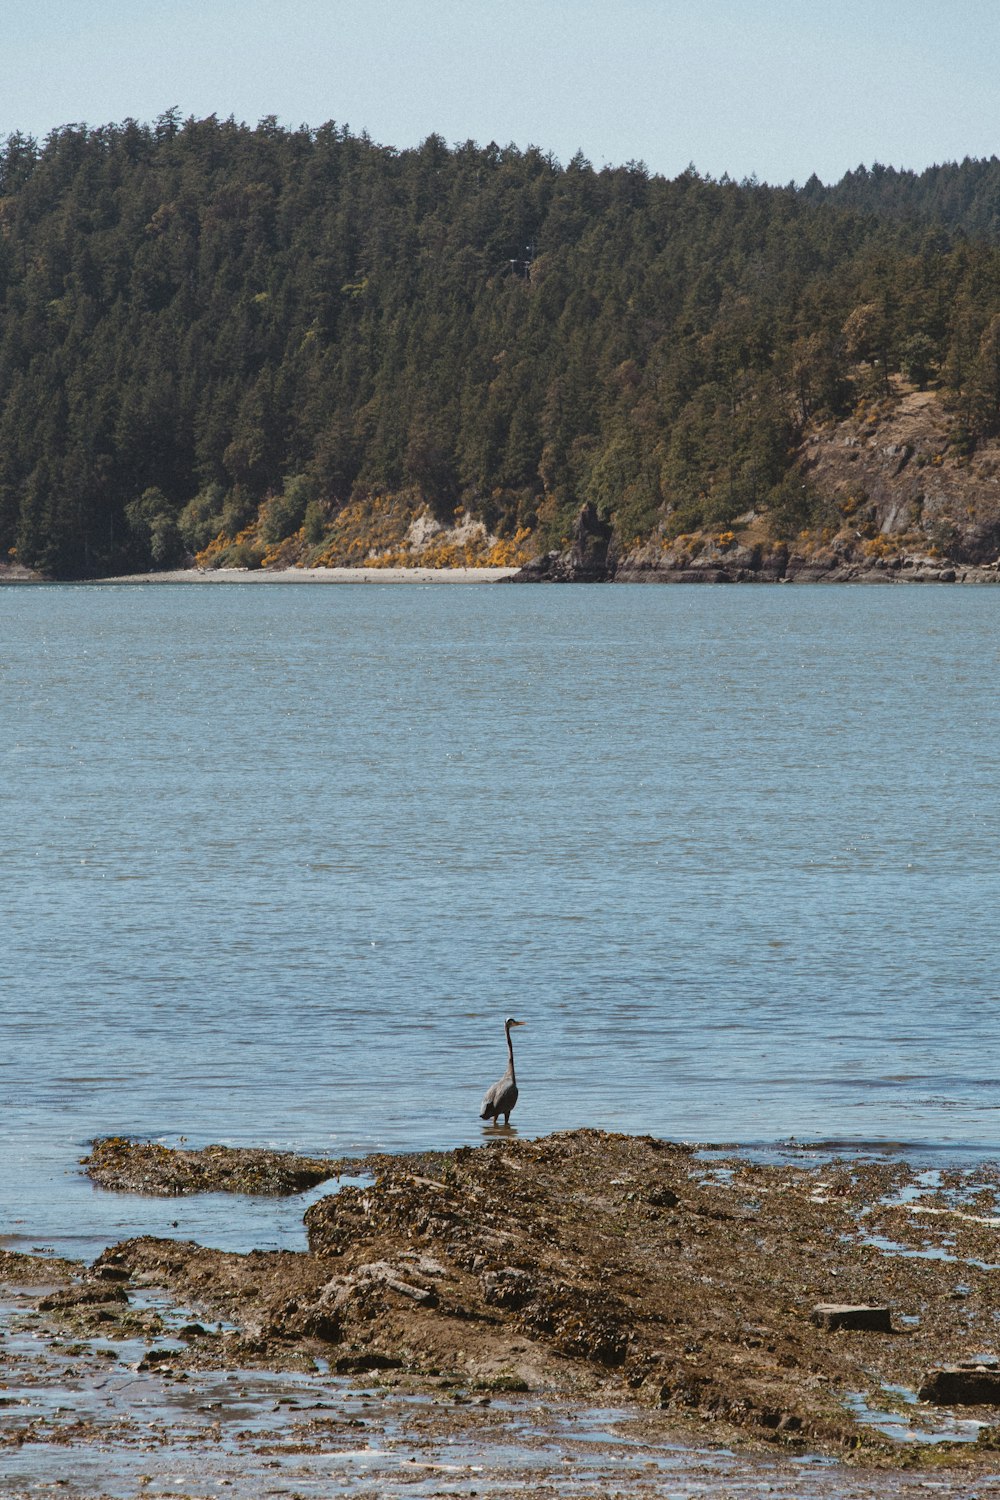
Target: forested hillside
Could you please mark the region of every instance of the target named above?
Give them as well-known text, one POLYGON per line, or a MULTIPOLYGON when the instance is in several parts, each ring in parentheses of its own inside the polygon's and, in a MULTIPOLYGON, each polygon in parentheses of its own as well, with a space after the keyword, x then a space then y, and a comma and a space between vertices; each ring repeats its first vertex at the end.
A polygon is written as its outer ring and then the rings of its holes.
POLYGON ((585 503, 624 550, 754 520, 774 543, 827 522, 830 500, 802 469, 806 435, 930 385, 948 413, 948 451, 963 463, 1000 428, 1000 162, 970 162, 920 175, 860 170, 835 187, 776 188, 684 174, 669 182, 634 164, 597 171, 580 157, 563 167, 540 150, 425 141, 418 150, 394 151, 332 124, 296 131, 165 115, 152 126, 64 127, 41 144, 11 136, 0 159, 0 555, 60 578, 172 565, 199 553, 206 562, 351 561, 397 558, 415 524, 445 523, 482 560, 515 561, 564 546, 585 503))

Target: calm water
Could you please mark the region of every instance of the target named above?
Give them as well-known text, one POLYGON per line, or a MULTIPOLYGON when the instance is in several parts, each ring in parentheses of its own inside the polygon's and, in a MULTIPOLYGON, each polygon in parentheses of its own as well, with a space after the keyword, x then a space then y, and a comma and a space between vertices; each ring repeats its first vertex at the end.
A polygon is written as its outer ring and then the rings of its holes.
POLYGON ((142 1227, 267 1244, 294 1232, 302 1205, 234 1207, 230 1199, 150 1205, 92 1191, 74 1165, 93 1136, 115 1133, 283 1146, 326 1154, 479 1141, 478 1099, 504 1066, 503 1015, 529 1022, 517 1035, 521 1133, 588 1125, 704 1141, 887 1141, 948 1155, 1000 1151, 998 682, 1000 591, 986 589, 322 586, 9 588, 0 591, 0 665, 3 939, 0 1094, 6 1131, 0 1198, 0 1242, 90 1247, 142 1227))

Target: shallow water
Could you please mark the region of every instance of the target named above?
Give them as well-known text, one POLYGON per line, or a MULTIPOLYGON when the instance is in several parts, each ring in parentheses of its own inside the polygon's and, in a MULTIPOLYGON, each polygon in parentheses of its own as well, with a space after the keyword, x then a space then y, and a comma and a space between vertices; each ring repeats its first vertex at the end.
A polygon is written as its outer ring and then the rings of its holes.
POLYGON ((914 1421, 910 1413, 918 1407, 917 1393, 900 1385, 885 1385, 884 1394, 897 1404, 901 1410, 879 1410, 860 1392, 850 1393, 846 1401, 861 1425, 873 1428, 895 1442, 929 1445, 942 1443, 974 1443, 988 1423, 974 1418, 959 1418, 950 1412, 921 1410, 919 1421, 914 1421))
POLYGON ((329 1155, 479 1141, 478 1099, 504 1066, 502 1017, 519 1016, 517 1129, 531 1135, 582 1125, 759 1146, 784 1140, 882 1144, 937 1162, 1000 1152, 996 965, 1000 592, 990 589, 323 587, 268 588, 30 587, 0 589, 0 793, 5 960, 0 1015, 0 1100, 7 1132, 0 1193, 2 1242, 84 1252, 145 1228, 234 1247, 295 1242, 302 1203, 125 1200, 90 1189, 75 1165, 92 1137, 108 1134, 281 1146, 329 1155))

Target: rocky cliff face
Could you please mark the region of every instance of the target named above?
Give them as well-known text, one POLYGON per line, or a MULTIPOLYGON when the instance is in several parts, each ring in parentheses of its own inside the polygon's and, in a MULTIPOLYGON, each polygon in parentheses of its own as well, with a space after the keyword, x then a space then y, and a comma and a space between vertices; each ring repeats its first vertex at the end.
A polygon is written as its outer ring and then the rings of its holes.
POLYGON ((914 554, 956 569, 996 564, 1000 550, 1000 444, 988 443, 968 453, 955 416, 947 411, 936 392, 908 391, 870 408, 860 408, 848 421, 808 434, 799 455, 798 472, 828 504, 831 541, 858 562, 892 564, 914 554))
POLYGON ((899 384, 885 401, 859 405, 850 418, 807 431, 797 456, 792 482, 800 484, 811 520, 797 529, 772 514, 749 512, 727 527, 670 537, 667 524, 639 545, 619 552, 614 534, 587 505, 581 510, 573 543, 567 551, 536 560, 519 575, 525 580, 589 581, 593 578, 633 582, 997 581, 1000 574, 1000 443, 992 442, 968 452, 958 421, 937 392, 915 390, 899 384))

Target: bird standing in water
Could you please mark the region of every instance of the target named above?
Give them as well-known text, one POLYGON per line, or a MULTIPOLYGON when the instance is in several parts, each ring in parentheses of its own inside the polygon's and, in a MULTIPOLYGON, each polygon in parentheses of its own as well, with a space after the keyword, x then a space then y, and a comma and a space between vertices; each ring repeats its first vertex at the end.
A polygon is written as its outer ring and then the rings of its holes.
POLYGON ((480 1113, 480 1119, 489 1120, 495 1125, 500 1115, 504 1115, 504 1125, 509 1125, 509 1116, 518 1098, 518 1091, 515 1074, 513 1050, 510 1032, 512 1027, 522 1026, 526 1023, 508 1017, 505 1022, 505 1033, 507 1044, 509 1061, 507 1070, 503 1077, 489 1088, 482 1101, 480 1113))

